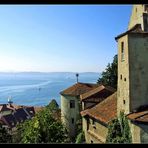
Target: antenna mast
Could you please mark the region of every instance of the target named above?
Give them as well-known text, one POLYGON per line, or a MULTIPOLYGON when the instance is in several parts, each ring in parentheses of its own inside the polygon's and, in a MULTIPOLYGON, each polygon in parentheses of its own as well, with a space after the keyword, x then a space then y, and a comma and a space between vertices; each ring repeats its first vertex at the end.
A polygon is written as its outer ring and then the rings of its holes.
POLYGON ((76 73, 77 81, 78 84, 78 79, 79 75, 80 74, 76 73))

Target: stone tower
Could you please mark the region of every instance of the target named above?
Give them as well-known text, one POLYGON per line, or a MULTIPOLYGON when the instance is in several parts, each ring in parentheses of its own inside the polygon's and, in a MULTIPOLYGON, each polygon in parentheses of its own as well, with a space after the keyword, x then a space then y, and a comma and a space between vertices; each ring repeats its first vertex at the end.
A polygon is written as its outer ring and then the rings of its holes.
POLYGON ((128 29, 127 31, 121 34, 115 38, 118 43, 118 89, 117 93, 118 98, 117 103, 117 112, 124 111, 126 115, 127 114, 137 111, 138 109, 147 105, 148 105, 148 5, 134 5, 133 7, 128 29))
POLYGON ((118 44, 118 77, 117 100, 117 112, 119 116, 120 111, 124 111, 124 112, 129 120, 131 133, 132 137, 132 143, 148 143, 148 5, 134 5, 132 9, 132 12, 130 20, 127 31, 119 35, 115 38, 118 44))
POLYGON ((128 30, 130 29, 137 24, 141 24, 141 26, 142 30, 147 31, 148 31, 148 12, 147 14, 148 10, 148 5, 133 5, 132 13, 131 16, 128 28, 128 30))

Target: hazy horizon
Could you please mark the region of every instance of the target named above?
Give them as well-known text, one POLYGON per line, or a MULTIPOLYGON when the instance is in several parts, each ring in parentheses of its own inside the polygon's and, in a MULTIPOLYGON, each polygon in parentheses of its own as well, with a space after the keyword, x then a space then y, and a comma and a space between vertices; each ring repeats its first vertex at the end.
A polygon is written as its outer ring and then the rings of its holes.
POLYGON ((98 72, 88 71, 80 72, 66 71, 46 71, 48 72, 40 71, 0 71, 0 73, 101 73, 103 72, 98 72))

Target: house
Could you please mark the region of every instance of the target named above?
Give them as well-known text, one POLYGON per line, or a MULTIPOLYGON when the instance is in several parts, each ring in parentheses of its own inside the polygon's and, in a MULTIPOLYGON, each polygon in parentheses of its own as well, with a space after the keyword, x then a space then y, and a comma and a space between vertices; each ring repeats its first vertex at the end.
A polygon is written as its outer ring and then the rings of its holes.
POLYGON ((69 136, 72 138, 75 137, 76 132, 77 128, 77 124, 78 122, 81 117, 80 113, 81 111, 86 109, 91 108, 106 98, 111 95, 116 91, 114 88, 107 86, 100 85, 98 84, 82 83, 78 82, 80 83, 77 83, 72 86, 61 92, 61 117, 62 121, 66 127, 69 132, 69 136))
POLYGON ((80 95, 82 106, 81 117, 82 115, 82 125, 85 136, 86 143, 103 143, 105 142, 108 130, 107 128, 109 121, 110 121, 116 117, 116 113, 117 97, 116 89, 113 88, 108 86, 101 85, 96 88, 81 95, 80 95))
POLYGON ((85 136, 86 143, 105 143, 108 131, 108 126, 109 122, 116 118, 117 116, 117 92, 112 93, 114 94, 108 96, 108 97, 104 99, 99 103, 91 108, 89 108, 85 110, 81 111, 82 120, 83 125, 82 125, 85 136))
POLYGON ((9 129, 14 130, 17 124, 20 123, 24 122, 25 120, 30 119, 34 116, 36 112, 35 109, 37 107, 29 106, 23 106, 12 104, 1 104, 0 107, 0 122, 3 126, 8 128, 9 129))
POLYGON ((81 95, 80 94, 80 98, 82 105, 82 110, 84 110, 88 108, 90 108, 94 106, 102 101, 109 96, 113 94, 113 93, 117 90, 109 86, 99 85, 99 86, 81 95))
POLYGON ((61 92, 60 91, 61 97, 61 119, 63 123, 66 127, 68 131, 69 135, 69 136, 71 139, 75 137, 76 133, 76 128, 78 120, 81 118, 80 113, 81 109, 80 96, 81 95, 99 86, 97 85, 99 84, 82 83, 79 82, 75 84, 66 89, 61 92))

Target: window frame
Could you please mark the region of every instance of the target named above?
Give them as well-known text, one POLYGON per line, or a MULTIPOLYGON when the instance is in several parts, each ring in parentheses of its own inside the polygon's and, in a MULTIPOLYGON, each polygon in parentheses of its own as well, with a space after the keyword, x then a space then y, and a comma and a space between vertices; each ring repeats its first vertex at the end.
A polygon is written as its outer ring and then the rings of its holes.
POLYGON ((70 108, 75 108, 75 100, 70 100, 70 108))

